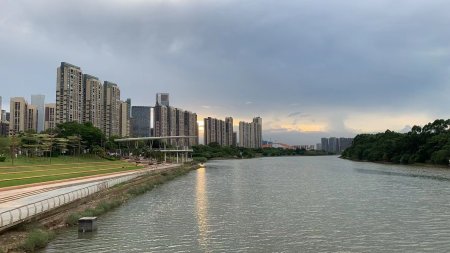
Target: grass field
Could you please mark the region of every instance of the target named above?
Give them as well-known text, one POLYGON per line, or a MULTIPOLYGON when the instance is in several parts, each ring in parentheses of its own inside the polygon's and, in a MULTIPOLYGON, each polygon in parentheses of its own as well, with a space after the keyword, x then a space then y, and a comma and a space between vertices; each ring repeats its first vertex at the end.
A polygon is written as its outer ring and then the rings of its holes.
POLYGON ((15 160, 14 166, 12 166, 11 161, 1 162, 0 165, 0 188, 4 187, 22 185, 66 179, 119 172, 140 169, 136 165, 122 161, 111 161, 96 157, 58 157, 50 159, 48 158, 20 158, 15 160))

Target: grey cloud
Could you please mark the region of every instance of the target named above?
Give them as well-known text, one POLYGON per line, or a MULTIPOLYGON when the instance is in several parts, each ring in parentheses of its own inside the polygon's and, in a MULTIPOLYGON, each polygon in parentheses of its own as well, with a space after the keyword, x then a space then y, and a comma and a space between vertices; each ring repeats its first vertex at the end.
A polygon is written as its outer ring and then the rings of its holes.
POLYGON ((288 117, 292 117, 302 114, 302 112, 291 112, 293 113, 289 113, 288 116, 288 117))
POLYGON ((291 112, 293 113, 289 113, 288 116, 289 117, 305 118, 310 117, 311 115, 306 113, 300 112, 291 112))
MULTIPOLYGON (((340 119, 332 114, 345 115, 356 108, 370 113, 381 110, 417 111, 440 116, 446 114, 447 93, 438 91, 449 91, 450 35, 442 31, 448 30, 450 2, 441 0, 431 1, 409 0, 349 1, 267 1, 82 1, 5 1, 0 8, 0 74, 5 85, 14 84, 15 90, 2 90, 3 97, 28 96, 32 93, 44 93, 53 100, 56 68, 60 61, 67 61, 82 67, 85 72, 119 83, 124 97, 131 97, 135 104, 154 104, 154 93, 164 90, 171 93, 172 104, 190 110, 208 115, 213 108, 216 114, 249 119, 257 115, 264 116, 277 111, 281 120, 302 115, 292 111, 293 104, 307 114, 329 116, 335 132, 347 134, 347 130, 340 119)), ((308 139, 303 135, 295 137, 290 133, 285 138, 300 141, 308 139)))

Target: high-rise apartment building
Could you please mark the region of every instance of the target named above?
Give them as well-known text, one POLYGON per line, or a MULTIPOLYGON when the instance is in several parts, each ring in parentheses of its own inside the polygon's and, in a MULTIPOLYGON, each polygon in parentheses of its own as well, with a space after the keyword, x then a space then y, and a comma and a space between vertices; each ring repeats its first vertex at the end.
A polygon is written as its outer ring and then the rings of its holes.
POLYGON ((130 120, 132 116, 131 110, 132 108, 131 102, 131 98, 127 98, 126 101, 126 102, 128 105, 128 113, 130 120))
MULTIPOLYGON (((185 121, 184 123, 185 117, 185 111, 181 109, 177 108, 176 109, 176 136, 184 136, 185 132, 184 128, 185 126, 185 121)), ((179 139, 176 144, 179 146, 186 146, 188 142, 184 139, 179 139)))
MULTIPOLYGON (((177 109, 173 107, 169 106, 167 107, 168 117, 168 135, 171 136, 177 136, 177 112, 176 114, 177 109)), ((171 145, 176 146, 177 144, 177 140, 175 139, 170 139, 169 142, 171 145)))
POLYGON ((321 150, 328 152, 329 150, 329 145, 328 138, 321 138, 321 150))
POLYGON ((254 135, 254 139, 251 141, 254 141, 253 146, 255 148, 261 148, 262 146, 262 118, 260 117, 257 117, 253 118, 254 135))
POLYGON ((169 101, 169 93, 157 93, 156 96, 156 105, 167 106, 167 107, 170 106, 169 101))
POLYGON ((104 91, 102 83, 99 78, 88 74, 83 74, 83 94, 84 92, 83 101, 84 106, 83 115, 83 122, 91 122, 94 126, 98 128, 103 129, 104 125, 103 121, 104 119, 104 91))
POLYGON ((104 85, 104 119, 103 126, 104 124, 103 130, 106 136, 110 137, 115 135, 118 136, 120 135, 119 130, 120 122, 119 124, 120 117, 120 90, 117 84, 105 80, 104 85))
POLYGON ((7 120, 6 116, 6 112, 5 110, 1 110, 1 103, 2 105, 1 99, 1 95, 0 98, 0 136, 4 136, 2 137, 9 135, 9 122, 7 120))
POLYGON ((0 123, 0 136, 4 137, 9 135, 10 131, 9 133, 9 122, 5 121, 4 121, 0 123))
POLYGON ((231 146, 233 137, 233 119, 230 117, 225 118, 225 121, 209 117, 204 119, 204 141, 205 145, 212 143, 217 143, 221 146, 231 146))
POLYGON ((28 108, 27 110, 28 105, 24 98, 22 97, 12 97, 10 100, 10 124, 9 128, 10 130, 10 134, 16 134, 27 131, 27 116, 28 108))
POLYGON ((154 115, 153 119, 154 121, 153 128, 154 126, 154 130, 153 132, 155 137, 169 136, 169 126, 168 113, 168 107, 159 105, 154 106, 154 115))
POLYGON ((26 130, 32 130, 35 132, 37 132, 38 122, 39 114, 37 106, 33 105, 29 105, 27 106, 26 121, 26 130))
POLYGON ((45 106, 45 95, 31 95, 31 105, 35 106, 37 111, 37 125, 36 132, 39 132, 37 133, 44 131, 44 122, 45 112, 44 114, 45 106))
POLYGON ((172 107, 168 106, 170 107, 167 107, 168 115, 168 135, 171 136, 176 136, 177 134, 177 128, 176 124, 177 120, 176 108, 172 107))
POLYGON ((44 128, 45 130, 50 129, 54 129, 56 126, 56 105, 55 103, 45 104, 45 113, 44 128))
POLYGON ((1 115, 0 116, 1 120, 0 121, 3 122, 8 121, 6 117, 6 110, 1 110, 1 115))
POLYGON ((244 147, 248 148, 251 146, 250 143, 250 126, 251 124, 246 122, 240 121, 239 124, 239 147, 244 147))
POLYGON ((82 82, 83 78, 81 68, 77 66, 64 62, 62 62, 60 67, 58 67, 57 72, 56 95, 56 122, 61 123, 74 121, 82 124, 83 118, 84 107, 83 102, 83 91, 82 82))
POLYGON ((244 121, 239 122, 239 146, 241 147, 252 148, 261 148, 262 146, 262 118, 258 117, 255 117, 251 123, 243 122, 244 121))
POLYGON ((339 139, 335 137, 330 137, 328 140, 328 152, 334 153, 338 153, 339 151, 339 139))
POLYGON ((184 114, 184 136, 197 136, 196 138, 190 138, 186 141, 188 146, 198 145, 198 127, 197 118, 197 114, 189 111, 185 111, 184 114))
POLYGON ((132 115, 131 120, 131 135, 134 137, 147 137, 151 136, 151 107, 149 106, 132 106, 132 110, 131 111, 132 115))
POLYGON ((233 146, 233 118, 231 117, 226 117, 225 120, 225 132, 224 145, 227 146, 233 146))
POLYGON ((156 104, 153 110, 153 136, 157 137, 168 136, 197 136, 196 138, 183 139, 185 138, 170 139, 169 143, 174 146, 190 146, 198 144, 198 131, 197 114, 193 113, 169 106, 169 93, 158 93, 156 96, 156 104))
POLYGON ((343 151, 352 145, 353 139, 354 138, 349 138, 341 137, 339 138, 335 137, 332 137, 328 138, 321 138, 321 150, 331 153, 338 154, 342 153, 343 151))
POLYGON ((122 137, 126 137, 130 136, 130 120, 129 113, 128 104, 126 101, 122 101, 120 104, 120 121, 119 119, 120 125, 120 136, 122 137))
POLYGON ((216 129, 217 131, 216 123, 217 125, 217 119, 216 119, 209 117, 208 118, 204 118, 204 144, 207 145, 211 143, 218 143, 217 138, 216 129))

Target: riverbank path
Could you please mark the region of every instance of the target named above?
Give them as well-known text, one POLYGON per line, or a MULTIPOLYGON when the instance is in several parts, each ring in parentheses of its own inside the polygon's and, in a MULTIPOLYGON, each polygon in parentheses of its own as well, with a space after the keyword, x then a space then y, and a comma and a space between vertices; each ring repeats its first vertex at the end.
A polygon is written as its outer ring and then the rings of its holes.
MULTIPOLYGON (((106 175, 100 175, 61 181, 59 182, 48 182, 44 184, 39 184, 32 186, 25 186, 20 188, 10 187, 13 189, 0 189, 0 214, 4 220, 3 221, 4 225, 6 219, 10 219, 17 220, 18 219, 19 212, 11 212, 22 206, 28 205, 49 199, 65 194, 86 188, 112 179, 123 178, 130 178, 130 176, 160 171, 180 166, 182 164, 159 164, 157 165, 148 165, 142 169, 108 174, 106 175)), ((0 225, 0 231, 3 229, 0 225)))

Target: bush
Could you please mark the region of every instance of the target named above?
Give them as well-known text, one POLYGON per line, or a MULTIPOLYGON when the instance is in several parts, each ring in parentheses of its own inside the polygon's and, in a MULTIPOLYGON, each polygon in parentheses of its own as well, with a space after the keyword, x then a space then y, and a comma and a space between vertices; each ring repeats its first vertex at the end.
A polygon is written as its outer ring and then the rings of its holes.
POLYGON ((6 161, 6 157, 4 156, 0 156, 0 162, 5 162, 6 161))
POLYGON ((435 164, 449 165, 449 151, 445 149, 442 150, 439 150, 432 153, 431 157, 431 161, 435 164))
POLYGON ((86 209, 82 212, 80 213, 81 217, 90 217, 95 216, 95 210, 91 208, 88 208, 86 209))
POLYGON ((70 226, 73 226, 78 224, 78 220, 82 217, 80 213, 73 213, 69 215, 66 220, 66 224, 70 226))
POLYGON ((207 158, 205 157, 195 157, 192 159, 196 162, 203 163, 207 162, 207 158))
POLYGON ((72 226, 77 225, 80 218, 85 217, 98 216, 107 212, 121 205, 122 201, 118 200, 114 200, 109 202, 107 201, 103 201, 98 204, 94 209, 90 208, 88 208, 81 212, 72 213, 67 217, 66 222, 67 225, 72 226))
POLYGON ((116 161, 121 159, 115 156, 106 156, 104 157, 103 158, 110 161, 116 161))
POLYGON ((48 243, 54 236, 54 233, 50 231, 45 231, 41 229, 33 229, 28 235, 28 236, 22 246, 22 249, 26 251, 27 252, 33 252, 37 249, 44 248, 48 243))

